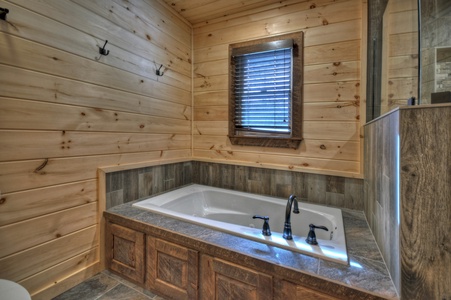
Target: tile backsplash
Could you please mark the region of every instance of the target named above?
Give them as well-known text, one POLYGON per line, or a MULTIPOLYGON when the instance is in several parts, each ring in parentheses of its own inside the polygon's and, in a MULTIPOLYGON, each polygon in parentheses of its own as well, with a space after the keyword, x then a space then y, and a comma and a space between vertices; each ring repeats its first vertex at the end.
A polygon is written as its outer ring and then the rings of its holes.
POLYGON ((217 187, 278 197, 285 198, 292 194, 296 194, 300 200, 313 203, 360 210, 363 210, 363 180, 359 179, 270 169, 224 164, 195 161, 176 163, 129 170, 108 173, 106 177, 106 208, 153 195, 185 185, 195 183, 217 187))
POLYGON ((192 161, 188 162, 176 163, 114 172, 106 174, 106 209, 121 204, 160 193, 185 185, 193 183, 193 172, 192 161))

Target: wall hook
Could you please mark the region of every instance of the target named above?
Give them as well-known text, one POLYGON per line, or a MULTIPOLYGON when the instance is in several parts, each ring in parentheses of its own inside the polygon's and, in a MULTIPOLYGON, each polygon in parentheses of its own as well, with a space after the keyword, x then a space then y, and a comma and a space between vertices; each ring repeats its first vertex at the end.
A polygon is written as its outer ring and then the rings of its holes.
POLYGON ((105 47, 108 42, 108 40, 106 40, 104 45, 101 49, 101 47, 99 47, 99 53, 102 55, 106 56, 108 55, 110 51, 105 49, 105 47))
POLYGON ((0 8, 0 19, 2 20, 6 20, 6 16, 9 12, 9 9, 4 8, 0 8))
POLYGON ((163 76, 164 75, 164 71, 161 71, 161 69, 163 66, 164 65, 160 65, 160 66, 156 71, 156 75, 159 76, 163 76))

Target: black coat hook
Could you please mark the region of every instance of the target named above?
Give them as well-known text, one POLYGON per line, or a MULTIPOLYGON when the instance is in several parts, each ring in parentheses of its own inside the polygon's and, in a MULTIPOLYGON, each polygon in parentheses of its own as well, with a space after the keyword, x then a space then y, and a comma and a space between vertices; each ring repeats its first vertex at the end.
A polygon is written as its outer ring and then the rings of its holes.
POLYGON ((99 47, 99 53, 102 55, 107 56, 109 54, 109 50, 106 50, 105 47, 108 42, 108 40, 106 40, 104 45, 103 48, 99 47))
POLYGON ((163 76, 164 75, 164 71, 161 71, 161 69, 163 66, 164 65, 160 65, 160 66, 156 71, 156 75, 159 76, 163 76))
POLYGON ((2 20, 6 20, 6 16, 9 12, 9 9, 4 8, 0 8, 0 19, 2 20))

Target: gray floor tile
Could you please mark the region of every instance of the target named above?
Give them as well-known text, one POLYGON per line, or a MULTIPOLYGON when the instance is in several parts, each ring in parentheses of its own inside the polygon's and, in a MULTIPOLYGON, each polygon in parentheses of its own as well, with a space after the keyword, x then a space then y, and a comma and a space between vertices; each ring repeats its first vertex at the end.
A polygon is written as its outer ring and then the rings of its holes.
POLYGON ((88 300, 92 300, 96 299, 105 293, 112 289, 120 283, 118 281, 102 273, 100 273, 83 282, 78 285, 54 298, 54 300, 81 300, 79 299, 88 300))
POLYGON ((100 297, 99 300, 146 300, 153 299, 149 297, 144 295, 133 289, 123 284, 120 284, 115 287, 100 297))
POLYGON ((52 299, 55 300, 151 300, 164 300, 164 299, 145 289, 105 269, 104 271, 90 278, 69 290, 52 299))

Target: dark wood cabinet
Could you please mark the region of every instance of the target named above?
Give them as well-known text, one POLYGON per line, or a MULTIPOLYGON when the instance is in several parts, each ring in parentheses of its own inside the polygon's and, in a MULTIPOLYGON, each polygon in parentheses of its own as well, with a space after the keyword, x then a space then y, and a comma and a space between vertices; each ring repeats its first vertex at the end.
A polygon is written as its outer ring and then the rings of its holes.
POLYGON ((174 299, 198 299, 198 252, 166 241, 149 236, 147 236, 146 241, 147 264, 146 283, 146 288, 174 299))
POLYGON ((295 300, 299 299, 310 300, 333 300, 337 298, 285 280, 277 276, 273 277, 262 272, 191 249, 175 243, 160 239, 148 234, 113 223, 106 222, 106 262, 109 269, 168 299, 201 299, 208 300, 212 299, 231 300, 295 300))
POLYGON ((296 300, 300 299, 305 300, 337 300, 342 298, 337 298, 314 290, 288 281, 279 279, 275 281, 274 296, 274 300, 296 300))
POLYGON ((107 223, 106 232, 106 262, 110 269, 138 283, 144 283, 144 270, 145 266, 144 261, 144 239, 145 235, 143 233, 115 224, 107 223))
POLYGON ((201 299, 209 300, 212 299, 254 300, 273 299, 273 294, 272 277, 256 271, 216 258, 206 255, 202 255, 201 258, 201 299))
POLYGON ((294 299, 314 300, 336 300, 339 299, 334 297, 315 291, 310 289, 302 286, 297 285, 296 290, 296 298, 294 299))

